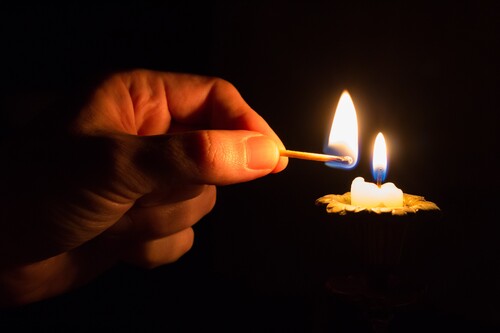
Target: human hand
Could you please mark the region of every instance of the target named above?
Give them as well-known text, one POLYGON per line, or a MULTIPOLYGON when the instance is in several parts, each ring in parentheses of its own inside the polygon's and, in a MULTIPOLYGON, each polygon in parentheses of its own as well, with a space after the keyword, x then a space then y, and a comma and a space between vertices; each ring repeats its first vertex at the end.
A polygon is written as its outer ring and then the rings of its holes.
POLYGON ((149 268, 175 261, 191 248, 194 236, 192 226, 214 208, 217 186, 249 181, 284 169, 288 159, 279 157, 279 150, 284 146, 263 118, 250 108, 231 84, 221 79, 182 74, 138 70, 113 75, 100 84, 81 107, 75 108, 77 114, 65 122, 43 115, 40 123, 3 143, 2 182, 2 201, 0 227, 0 302, 5 306, 28 303, 57 295, 89 281, 104 270, 121 261, 149 268))

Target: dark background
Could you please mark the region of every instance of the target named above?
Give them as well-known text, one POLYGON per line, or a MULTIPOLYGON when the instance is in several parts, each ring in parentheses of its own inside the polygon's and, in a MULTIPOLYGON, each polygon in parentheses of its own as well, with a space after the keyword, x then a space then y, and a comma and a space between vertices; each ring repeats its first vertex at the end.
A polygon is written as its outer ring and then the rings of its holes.
POLYGON ((349 89, 357 110, 360 129, 360 162, 354 171, 333 170, 319 163, 291 159, 287 170, 256 181, 220 188, 216 208, 195 226, 196 240, 193 249, 176 263, 150 271, 120 266, 87 286, 63 296, 3 313, 0 327, 76 331, 101 328, 135 331, 186 331, 199 330, 273 332, 369 331, 354 309, 332 306, 323 285, 336 263, 331 252, 337 250, 319 220, 315 199, 325 194, 348 192, 353 177, 360 176, 370 179, 370 161, 374 139, 379 130, 385 134, 390 155, 388 179, 407 193, 422 195, 440 206, 445 230, 434 250, 438 268, 433 275, 430 295, 422 305, 398 311, 391 328, 394 333, 438 329, 476 331, 493 331, 500 328, 500 256, 498 216, 498 52, 499 5, 483 1, 444 3, 407 2, 273 1, 264 2, 164 2, 94 5, 72 2, 56 6, 2 5, 0 13, 1 35, 2 99, 1 136, 20 130, 25 122, 64 91, 101 72, 138 67, 219 76, 232 82, 251 106, 267 120, 289 149, 320 152, 339 96, 344 89, 349 89))

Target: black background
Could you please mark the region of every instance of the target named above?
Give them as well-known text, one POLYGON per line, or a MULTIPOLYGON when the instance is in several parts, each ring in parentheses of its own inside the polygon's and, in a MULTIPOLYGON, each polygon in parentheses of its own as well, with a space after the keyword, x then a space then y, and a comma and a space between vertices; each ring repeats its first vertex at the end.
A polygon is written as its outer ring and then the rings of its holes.
POLYGON ((422 306, 397 313, 390 330, 397 332, 421 331, 434 328, 473 331, 492 331, 500 327, 500 297, 498 202, 498 39, 499 5, 482 1, 447 3, 403 2, 271 1, 264 2, 164 2, 94 5, 73 2, 55 6, 1 5, 1 41, 2 91, 1 136, 21 130, 31 116, 63 91, 100 72, 138 67, 219 76, 232 82, 251 106, 267 120, 289 149, 320 152, 341 90, 348 89, 356 105, 360 130, 360 160, 356 170, 346 171, 327 168, 323 164, 292 159, 285 171, 255 181, 219 188, 217 207, 195 226, 196 239, 193 249, 176 263, 150 271, 118 266, 87 286, 57 298, 2 313, 2 328, 14 327, 74 331, 102 328, 138 331, 184 331, 201 330, 271 332, 370 331, 358 320, 345 319, 357 312, 330 307, 322 287, 334 262, 328 252, 336 250, 319 224, 315 199, 327 193, 346 193, 354 176, 370 177, 370 161, 374 139, 379 130, 385 134, 390 155, 388 179, 408 193, 421 195, 439 205, 446 227, 435 254, 441 268, 435 272, 431 296, 422 306))

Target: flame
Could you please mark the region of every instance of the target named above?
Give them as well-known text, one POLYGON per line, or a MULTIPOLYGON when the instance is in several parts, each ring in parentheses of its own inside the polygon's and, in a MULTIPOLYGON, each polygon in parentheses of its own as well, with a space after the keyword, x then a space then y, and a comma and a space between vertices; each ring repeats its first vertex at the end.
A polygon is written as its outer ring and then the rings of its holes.
POLYGON ((387 149, 385 139, 382 133, 379 132, 375 140, 374 146, 374 150, 372 164, 372 173, 375 180, 379 183, 384 181, 386 177, 387 171, 387 149))
POLYGON ((357 164, 358 156, 358 129, 356 111, 352 100, 347 90, 344 90, 341 96, 337 106, 333 120, 327 145, 324 148, 324 153, 327 154, 342 156, 349 156, 353 159, 353 163, 349 164, 338 162, 327 162, 326 165, 330 167, 339 168, 351 169, 357 164))

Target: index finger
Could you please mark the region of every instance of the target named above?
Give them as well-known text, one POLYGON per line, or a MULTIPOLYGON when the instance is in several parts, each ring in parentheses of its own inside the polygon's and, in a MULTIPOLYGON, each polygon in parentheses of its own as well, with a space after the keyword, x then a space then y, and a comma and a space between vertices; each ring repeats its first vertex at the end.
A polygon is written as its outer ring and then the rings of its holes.
POLYGON ((204 129, 228 129, 256 131, 266 135, 273 136, 280 140, 264 119, 246 103, 237 89, 229 82, 220 78, 199 76, 187 74, 167 73, 160 73, 163 82, 169 111, 173 120, 183 124, 200 126, 204 129))
MULTIPOLYGON (((285 149, 284 145, 276 134, 262 117, 246 103, 237 89, 229 82, 220 78, 206 77, 184 74, 162 73, 162 79, 164 83, 168 107, 173 120, 182 124, 199 126, 206 129, 244 130, 255 131, 271 137, 276 141, 280 149, 285 149)), ((281 170, 286 166, 287 162, 285 158, 281 158, 275 170, 281 170)))

